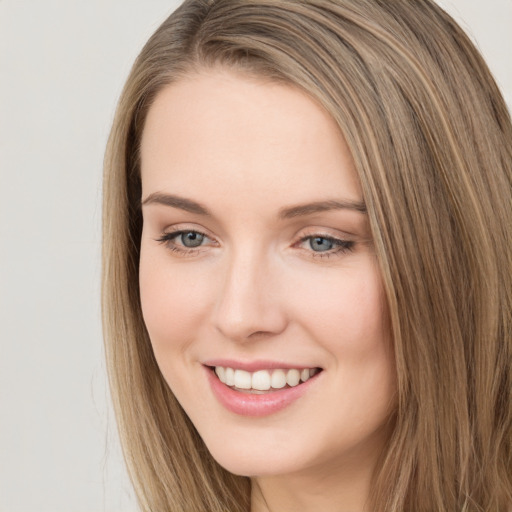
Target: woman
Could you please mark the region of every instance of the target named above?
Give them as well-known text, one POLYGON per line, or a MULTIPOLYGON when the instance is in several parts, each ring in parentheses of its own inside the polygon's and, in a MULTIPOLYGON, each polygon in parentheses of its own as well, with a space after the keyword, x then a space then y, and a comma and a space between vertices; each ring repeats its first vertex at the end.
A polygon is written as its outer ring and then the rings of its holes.
POLYGON ((361 0, 187 0, 152 36, 137 59, 120 101, 106 156, 104 217, 104 326, 112 390, 126 461, 143 510, 208 511, 508 511, 512 509, 511 392, 512 267, 511 126, 506 106, 482 58, 452 19, 432 2, 361 0))

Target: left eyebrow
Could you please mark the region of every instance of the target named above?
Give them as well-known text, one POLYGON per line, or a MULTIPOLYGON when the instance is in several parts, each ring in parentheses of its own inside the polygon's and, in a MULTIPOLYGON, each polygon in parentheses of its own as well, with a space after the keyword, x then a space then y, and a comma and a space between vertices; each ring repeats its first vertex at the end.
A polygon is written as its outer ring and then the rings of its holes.
POLYGON ((367 213, 366 204, 362 202, 347 200, 327 200, 299 205, 282 209, 279 213, 279 218, 283 219, 288 219, 300 216, 303 216, 325 211, 345 209, 359 212, 363 214, 367 213))

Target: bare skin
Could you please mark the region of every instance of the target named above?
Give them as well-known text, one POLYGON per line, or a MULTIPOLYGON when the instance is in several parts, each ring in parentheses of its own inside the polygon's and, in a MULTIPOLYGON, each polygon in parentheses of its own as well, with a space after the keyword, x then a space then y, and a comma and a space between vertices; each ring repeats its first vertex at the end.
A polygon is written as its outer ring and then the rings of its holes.
POLYGON ((385 300, 359 181, 346 142, 331 117, 310 98, 295 88, 215 68, 184 78, 161 91, 149 111, 141 147, 144 228, 141 241, 140 286, 143 314, 160 370, 217 461, 231 472, 251 477, 253 483, 252 512, 363 512, 370 488, 371 476, 386 439, 386 423, 393 404, 396 385, 385 300), (235 413, 221 404, 211 389, 213 370, 204 364, 217 357, 247 363, 263 360, 301 367, 322 369, 303 396, 279 411, 259 417, 235 413))

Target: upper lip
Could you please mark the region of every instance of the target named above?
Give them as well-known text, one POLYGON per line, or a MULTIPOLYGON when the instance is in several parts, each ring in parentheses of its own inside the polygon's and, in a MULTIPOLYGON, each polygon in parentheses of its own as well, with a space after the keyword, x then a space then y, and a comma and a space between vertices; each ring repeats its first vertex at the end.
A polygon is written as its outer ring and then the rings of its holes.
POLYGON ((281 361, 269 360, 262 360, 244 361, 229 359, 212 359, 210 360, 203 361, 203 365, 211 367, 218 367, 216 366, 226 367, 243 370, 250 372, 254 372, 259 370, 282 369, 296 369, 300 370, 308 368, 320 368, 316 365, 287 363, 281 361))

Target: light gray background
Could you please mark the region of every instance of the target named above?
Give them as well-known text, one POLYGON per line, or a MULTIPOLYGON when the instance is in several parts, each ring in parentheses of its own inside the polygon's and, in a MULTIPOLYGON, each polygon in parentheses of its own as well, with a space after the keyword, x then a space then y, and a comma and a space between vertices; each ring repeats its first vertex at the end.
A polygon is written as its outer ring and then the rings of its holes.
MULTIPOLYGON (((0 395, 0 512, 131 512, 137 510, 121 459, 114 420, 110 410, 101 340, 99 295, 100 259, 101 175, 103 152, 118 95, 132 62, 144 42, 179 2, 170 0, 0 0, 0 395)), ((442 0, 442 4, 462 23, 480 47, 511 106, 512 102, 512 0, 442 0)))

